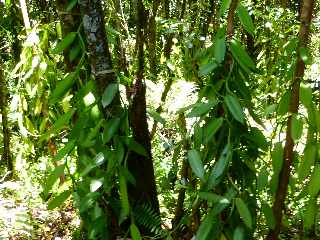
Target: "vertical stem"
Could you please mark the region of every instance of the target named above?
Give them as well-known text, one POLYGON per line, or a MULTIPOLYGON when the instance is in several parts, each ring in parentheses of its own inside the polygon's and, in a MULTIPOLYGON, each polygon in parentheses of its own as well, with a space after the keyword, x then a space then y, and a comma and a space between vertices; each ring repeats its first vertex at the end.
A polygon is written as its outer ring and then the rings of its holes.
POLYGON ((273 211, 276 223, 275 228, 271 230, 267 238, 271 240, 277 240, 280 232, 284 207, 285 207, 284 202, 286 197, 290 175, 290 171, 293 159, 293 154, 294 142, 291 135, 292 123, 292 114, 297 113, 299 105, 299 95, 300 83, 304 75, 305 65, 299 53, 301 48, 307 47, 307 42, 308 42, 310 26, 314 4, 314 0, 304 0, 301 13, 300 23, 299 40, 297 61, 294 75, 292 80, 291 91, 291 97, 289 105, 289 116, 287 120, 286 142, 285 143, 283 159, 283 165, 279 175, 279 179, 278 186, 275 199, 273 206, 273 211))

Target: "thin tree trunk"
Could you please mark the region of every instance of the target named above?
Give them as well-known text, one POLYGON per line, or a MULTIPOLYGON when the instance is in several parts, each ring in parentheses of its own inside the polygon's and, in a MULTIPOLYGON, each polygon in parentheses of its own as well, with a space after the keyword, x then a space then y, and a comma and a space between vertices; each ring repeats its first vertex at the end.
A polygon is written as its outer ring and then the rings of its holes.
MULTIPOLYGON (((138 67, 136 74, 136 81, 133 88, 132 101, 130 107, 130 125, 132 129, 133 136, 136 141, 143 146, 147 153, 147 156, 142 156, 132 151, 130 153, 128 159, 128 170, 132 173, 136 180, 136 185, 128 188, 129 199, 132 205, 149 203, 157 214, 160 214, 155 181, 151 150, 151 141, 149 133, 146 112, 146 88, 144 80, 144 23, 146 22, 147 18, 144 6, 141 0, 137 0, 137 21, 136 40, 138 67)), ((143 233, 148 233, 148 230, 143 227, 145 226, 139 226, 143 233)))
MULTIPOLYGON (((292 165, 293 157, 293 153, 294 143, 293 139, 291 135, 292 123, 292 114, 298 113, 299 101, 299 95, 300 83, 304 75, 305 65, 300 55, 298 55, 297 60, 295 71, 292 81, 291 93, 291 97, 289 105, 289 112, 290 114, 287 120, 286 142, 285 143, 283 159, 283 163, 279 178, 278 186, 275 199, 273 206, 273 211, 275 219, 276 224, 274 229, 269 232, 268 239, 273 240, 277 240, 281 229, 282 218, 285 205, 284 204, 287 192, 290 174, 290 170, 292 165)), ((314 0, 304 0, 303 3, 300 22, 299 41, 297 52, 300 53, 300 49, 307 47, 309 35, 310 26, 314 4, 314 0)))
POLYGON ((7 165, 7 169, 10 173, 7 176, 12 177, 14 173, 14 167, 13 160, 11 155, 10 146, 10 132, 8 120, 8 114, 7 110, 8 106, 8 97, 7 99, 8 94, 5 80, 3 74, 1 61, 0 64, 0 111, 2 119, 3 140, 3 151, 1 159, 1 163, 3 163, 7 165))

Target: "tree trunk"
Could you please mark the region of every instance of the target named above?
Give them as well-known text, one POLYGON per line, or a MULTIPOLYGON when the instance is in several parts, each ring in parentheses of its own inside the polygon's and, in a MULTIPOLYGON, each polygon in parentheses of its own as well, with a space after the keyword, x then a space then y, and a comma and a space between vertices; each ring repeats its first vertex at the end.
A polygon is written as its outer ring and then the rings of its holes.
POLYGON ((298 113, 299 101, 299 95, 300 83, 304 75, 305 65, 300 55, 300 49, 308 47, 307 46, 309 35, 310 26, 314 4, 314 0, 304 0, 303 3, 300 21, 299 42, 298 48, 297 50, 298 54, 296 66, 294 75, 292 81, 291 93, 291 97, 289 105, 289 116, 287 120, 286 142, 285 143, 282 168, 279 175, 279 179, 278 186, 275 199, 273 206, 273 211, 275 219, 276 224, 274 229, 269 232, 268 239, 273 240, 277 239, 280 232, 284 207, 284 202, 286 197, 290 175, 290 171, 293 159, 293 153, 294 143, 293 139, 291 135, 292 123, 292 114, 298 113))
POLYGON ((3 74, 2 69, 2 65, 0 61, 0 111, 2 119, 3 140, 3 151, 1 159, 1 163, 3 163, 7 165, 7 170, 10 172, 9 177, 13 176, 14 167, 13 160, 11 155, 10 146, 10 132, 8 120, 8 114, 7 110, 8 104, 8 100, 7 96, 8 96, 6 84, 3 74))
MULTIPOLYGON (((128 188, 129 199, 132 205, 149 203, 157 214, 160 214, 155 181, 151 150, 151 141, 149 133, 146 112, 146 88, 144 80, 144 24, 147 18, 144 6, 141 0, 137 0, 137 22, 136 39, 138 67, 136 74, 136 81, 133 90, 132 101, 130 107, 130 123, 132 130, 134 140, 144 147, 147 153, 147 156, 143 156, 131 151, 128 158, 128 170, 132 173, 136 180, 136 185, 128 188)), ((148 234, 148 230, 143 228, 145 226, 139 226, 143 233, 148 234)))

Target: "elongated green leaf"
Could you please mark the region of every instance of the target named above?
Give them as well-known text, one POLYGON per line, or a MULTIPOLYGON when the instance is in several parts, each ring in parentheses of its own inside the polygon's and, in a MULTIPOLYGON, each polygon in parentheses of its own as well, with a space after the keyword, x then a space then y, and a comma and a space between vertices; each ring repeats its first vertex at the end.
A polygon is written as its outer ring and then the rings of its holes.
POLYGON ((77 73, 73 72, 68 74, 62 80, 58 82, 56 87, 53 91, 49 98, 49 104, 52 105, 56 103, 61 100, 64 96, 71 88, 74 84, 76 80, 76 74, 77 73))
POLYGON ((121 202, 121 211, 120 224, 129 214, 129 204, 127 188, 126 180, 123 174, 122 175, 120 171, 119 178, 119 186, 121 202))
POLYGON ((130 226, 130 230, 131 236, 133 240, 142 240, 139 230, 135 224, 131 224, 130 226))
POLYGON ((49 193, 56 182, 59 178, 64 172, 65 164, 62 165, 58 166, 50 173, 50 174, 47 180, 46 180, 43 192, 44 198, 47 198, 49 193))
POLYGON ((105 107, 109 105, 112 101, 118 92, 118 84, 116 83, 112 83, 110 84, 109 84, 107 88, 105 90, 102 96, 102 103, 103 107, 105 107))
POLYGON ((147 111, 148 115, 152 117, 155 121, 161 123, 163 125, 165 125, 165 121, 166 122, 164 118, 157 112, 151 109, 147 109, 147 111))
POLYGON ((237 8, 237 14, 245 30, 251 34, 252 35, 254 35, 254 30, 255 30, 253 22, 250 15, 249 14, 248 10, 243 6, 240 3, 239 6, 237 8))
POLYGON ((75 146, 75 142, 77 141, 74 140, 69 141, 55 156, 54 155, 53 161, 56 162, 62 159, 63 158, 73 150, 75 146))
POLYGON ((283 115, 287 113, 288 113, 288 108, 291 95, 289 92, 286 92, 281 98, 279 103, 278 106, 277 112, 279 115, 283 115))
POLYGON ((272 163, 274 174, 277 175, 280 173, 282 167, 283 161, 283 150, 282 143, 280 142, 276 143, 275 144, 274 149, 271 154, 272 158, 272 163))
POLYGON ((212 120, 211 120, 208 125, 205 129, 205 143, 208 143, 213 137, 220 127, 222 126, 223 122, 223 118, 217 118, 212 120))
POLYGON ((118 130, 120 125, 120 118, 111 118, 106 124, 103 133, 103 143, 108 143, 112 138, 118 130))
POLYGON ((236 198, 235 201, 236 206, 238 211, 240 215, 247 227, 252 228, 252 218, 249 210, 247 206, 241 198, 236 198))
POLYGON ((62 205, 69 197, 71 193, 71 191, 69 190, 67 190, 63 192, 59 195, 53 199, 49 201, 48 205, 48 209, 51 210, 62 205))
POLYGON ((316 165, 312 174, 310 182, 308 187, 308 191, 311 197, 316 197, 320 190, 320 167, 318 164, 317 167, 316 165))
POLYGON ((219 17, 222 17, 229 8, 230 4, 231 4, 231 0, 222 0, 221 3, 220 9, 219 12, 219 17))
POLYGON ((99 178, 101 179, 95 179, 91 180, 90 185, 90 192, 94 192, 98 190, 103 184, 104 178, 99 178))
POLYGON ((78 0, 71 0, 66 8, 67 13, 68 12, 72 10, 76 4, 77 4, 78 0))
POLYGON ((239 226, 235 229, 233 236, 233 240, 245 240, 244 230, 243 227, 239 226))
POLYGON ((303 121, 299 118, 298 118, 296 114, 293 114, 292 117, 292 122, 291 135, 294 141, 296 141, 300 139, 302 134, 303 128, 303 121))
POLYGON ((209 61, 209 63, 202 65, 199 67, 199 77, 205 76, 212 72, 212 71, 218 67, 218 64, 214 61, 210 60, 212 61, 209 61))
POLYGON ((215 42, 214 49, 214 56, 217 62, 220 63, 224 60, 226 51, 226 45, 225 38, 217 38, 215 42))
POLYGON ((267 203, 262 203, 262 210, 265 217, 267 223, 270 229, 274 229, 275 225, 275 221, 272 209, 267 203))
POLYGON ((209 177, 207 187, 208 185, 208 189, 211 189, 218 184, 221 180, 221 178, 227 167, 232 156, 231 146, 230 145, 226 145, 221 154, 219 159, 215 165, 209 177))
POLYGON ((196 176, 200 178, 203 182, 204 180, 204 169, 200 154, 197 150, 193 149, 188 151, 188 159, 191 167, 196 176))
POLYGON ((224 99, 227 106, 233 117, 239 122, 243 124, 245 123, 245 117, 241 106, 238 100, 235 96, 229 95, 225 96, 225 99, 224 99))
POLYGON ((208 192, 200 192, 199 195, 200 198, 210 202, 216 203, 221 201, 225 201, 228 202, 229 200, 227 198, 223 197, 223 196, 208 192))
POLYGON ((311 55, 308 50, 307 48, 300 48, 299 50, 300 56, 303 61, 306 65, 308 65, 312 64, 312 60, 311 55))
POLYGON ((248 73, 252 72, 250 71, 255 71, 256 69, 255 65, 253 61, 243 47, 238 41, 233 39, 230 43, 230 49, 233 56, 243 69, 248 73))
POLYGON ((300 97, 299 97, 302 104, 308 109, 312 102, 312 89, 310 87, 302 86, 300 87, 300 91, 299 93, 300 97))
POLYGON ((196 238, 195 239, 199 240, 203 240, 214 239, 213 236, 217 236, 221 230, 220 226, 220 222, 215 215, 212 209, 207 215, 201 224, 196 234, 196 238))
POLYGON ((185 116, 189 118, 192 117, 198 117, 203 115, 210 111, 218 102, 215 100, 211 100, 206 103, 202 103, 202 102, 194 104, 192 110, 185 116))
POLYGON ((258 191, 261 191, 267 186, 268 182, 268 178, 269 174, 267 170, 265 169, 267 168, 262 168, 260 172, 257 179, 257 187, 258 191))
POLYGON ((316 154, 317 149, 315 144, 310 143, 308 144, 307 144, 304 150, 304 155, 303 160, 300 165, 298 171, 299 180, 303 182, 310 172, 311 168, 315 162, 316 154))
POLYGON ((147 156, 149 155, 148 153, 142 145, 134 140, 133 138, 128 137, 124 137, 122 138, 121 138, 126 145, 127 145, 129 149, 143 156, 147 156))
POLYGON ((75 32, 71 32, 65 36, 62 40, 62 41, 58 43, 56 47, 53 50, 52 48, 52 53, 56 54, 60 53, 65 49, 70 46, 75 39, 77 35, 77 33, 75 32))

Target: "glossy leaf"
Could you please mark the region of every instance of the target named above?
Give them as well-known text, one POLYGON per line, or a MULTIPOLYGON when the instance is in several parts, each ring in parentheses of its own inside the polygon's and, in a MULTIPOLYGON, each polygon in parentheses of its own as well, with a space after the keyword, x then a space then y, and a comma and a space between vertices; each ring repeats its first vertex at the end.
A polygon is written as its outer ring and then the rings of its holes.
POLYGON ((240 198, 236 198, 235 201, 236 206, 238 211, 240 215, 247 227, 252 228, 252 219, 251 214, 247 206, 244 201, 240 198))
POLYGON ((311 168, 314 164, 315 161, 317 148, 315 144, 310 143, 308 144, 307 144, 304 150, 304 154, 303 159, 298 169, 298 173, 299 179, 300 181, 304 181, 306 177, 307 177, 311 170, 311 168))
POLYGON ((215 134, 219 129, 222 126, 223 122, 223 118, 219 117, 221 118, 212 119, 208 124, 205 129, 205 143, 207 143, 212 139, 215 134))
POLYGON ((211 100, 205 103, 202 102, 194 104, 194 105, 191 111, 185 116, 189 118, 192 117, 198 117, 203 115, 210 111, 217 103, 217 101, 215 100, 211 100))
POLYGON ((320 167, 318 164, 317 167, 316 165, 312 174, 310 182, 309 181, 308 191, 311 197, 313 197, 317 196, 320 190, 320 167))
POLYGON ((239 122, 243 124, 245 123, 245 117, 241 106, 238 100, 235 96, 230 95, 226 95, 224 99, 227 106, 233 117, 239 122))
POLYGON ((293 114, 292 117, 292 122, 291 135, 294 141, 296 141, 300 139, 302 134, 303 128, 303 121, 299 118, 298 118, 296 114, 293 114))
POLYGON ((74 72, 67 74, 63 79, 59 81, 56 87, 53 91, 49 98, 49 104, 52 105, 58 102, 59 101, 61 101, 64 96, 71 88, 74 84, 76 80, 76 76, 75 72, 74 72))
POLYGON ((219 63, 220 63, 224 60, 226 51, 226 46, 225 39, 223 38, 217 38, 215 42, 214 49, 214 54, 215 60, 219 63))
POLYGON ((241 45, 239 41, 233 39, 233 40, 230 41, 230 49, 233 56, 240 65, 246 72, 250 73, 251 71, 255 71, 256 69, 255 65, 253 61, 245 50, 243 46, 241 45))
POLYGON ((300 96, 300 100, 303 105, 308 109, 312 102, 312 89, 310 87, 302 86, 301 85, 299 94, 300 96))
POLYGON ((65 49, 70 46, 75 39, 77 35, 77 33, 75 32, 71 32, 65 36, 57 45, 53 50, 52 48, 52 53, 56 54, 60 53, 65 49))
POLYGON ((104 108, 106 107, 111 103, 118 92, 118 84, 116 83, 110 83, 106 88, 102 96, 102 105, 104 108))
POLYGON ((188 151, 188 159, 191 167, 196 176, 200 178, 203 182, 204 180, 204 169, 200 154, 197 150, 193 149, 188 151))
POLYGON ((254 35, 254 30, 255 30, 251 16, 250 16, 248 11, 243 5, 239 4, 239 6, 237 8, 237 14, 245 30, 251 34, 252 35, 254 35))
POLYGON ((105 125, 105 127, 103 133, 103 141, 104 143, 108 143, 116 133, 118 130, 120 126, 120 118, 113 118, 109 120, 108 121, 105 125))
POLYGON ((69 190, 67 190, 63 192, 48 202, 48 209, 51 210, 62 205, 69 197, 71 195, 71 191, 69 190))
POLYGON ((134 224, 131 224, 130 227, 130 232, 132 239, 133 240, 142 240, 142 238, 139 231, 138 227, 134 224))
POLYGON ((95 179, 91 180, 90 185, 90 192, 94 192, 98 190, 103 184, 104 179, 102 178, 98 179, 95 179))

